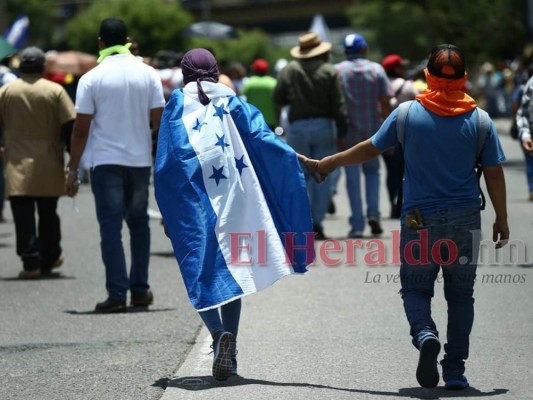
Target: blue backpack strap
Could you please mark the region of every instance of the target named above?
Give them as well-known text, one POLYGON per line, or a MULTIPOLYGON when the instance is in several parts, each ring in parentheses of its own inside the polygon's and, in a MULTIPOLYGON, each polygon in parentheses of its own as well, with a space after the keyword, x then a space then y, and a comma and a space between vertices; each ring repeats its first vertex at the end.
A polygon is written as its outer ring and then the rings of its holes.
POLYGON ((406 101, 402 103, 398 106, 398 110, 396 122, 397 137, 398 141, 402 147, 404 147, 405 129, 406 120, 411 106, 415 100, 409 100, 411 101, 406 101))
POLYGON ((478 107, 477 106, 478 124, 478 128, 476 159, 476 163, 478 183, 480 193, 481 197, 481 210, 485 210, 486 202, 485 196, 482 190, 480 181, 483 171, 483 167, 480 158, 483 147, 487 137, 488 137, 490 126, 491 121, 488 113, 478 107))

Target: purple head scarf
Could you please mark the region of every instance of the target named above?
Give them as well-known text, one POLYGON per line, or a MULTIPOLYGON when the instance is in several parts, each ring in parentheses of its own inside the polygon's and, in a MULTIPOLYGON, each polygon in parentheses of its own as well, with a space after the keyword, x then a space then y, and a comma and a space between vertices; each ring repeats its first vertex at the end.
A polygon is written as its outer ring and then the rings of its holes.
POLYGON ((197 84, 199 100, 203 105, 207 105, 210 101, 210 100, 201 87, 201 81, 206 81, 215 83, 218 82, 219 72, 216 60, 212 53, 205 49, 201 48, 197 48, 189 51, 184 56, 182 60, 181 65, 184 80, 184 84, 195 81, 197 84))

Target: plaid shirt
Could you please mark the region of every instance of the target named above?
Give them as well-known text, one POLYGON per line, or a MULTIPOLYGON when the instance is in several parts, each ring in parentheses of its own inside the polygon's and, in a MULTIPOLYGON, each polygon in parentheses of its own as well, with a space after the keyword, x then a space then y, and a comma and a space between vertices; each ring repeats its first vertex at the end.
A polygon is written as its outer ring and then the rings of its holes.
POLYGON ((341 62, 336 65, 339 75, 347 106, 348 116, 348 129, 347 140, 349 144, 361 142, 372 136, 378 129, 383 121, 380 100, 383 96, 390 96, 392 92, 391 84, 382 66, 378 63, 369 60, 360 56, 358 56, 341 62))
POLYGON ((523 89, 523 92, 521 96, 521 103, 520 107, 517 112, 516 117, 516 124, 518 128, 519 132, 519 137, 522 141, 526 139, 531 138, 531 128, 533 124, 533 104, 531 100, 533 93, 533 77, 528 80, 523 89))

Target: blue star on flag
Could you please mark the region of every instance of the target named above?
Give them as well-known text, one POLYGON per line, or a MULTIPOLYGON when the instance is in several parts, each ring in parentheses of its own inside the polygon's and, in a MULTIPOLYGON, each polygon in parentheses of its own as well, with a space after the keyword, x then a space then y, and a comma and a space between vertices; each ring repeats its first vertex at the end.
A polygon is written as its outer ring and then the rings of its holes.
POLYGON ((238 160, 235 156, 236 166, 237 170, 238 168, 239 174, 240 175, 242 175, 242 172, 244 168, 248 168, 248 167, 244 162, 244 155, 239 159, 238 160))
POLYGON ((224 141, 224 136, 226 135, 222 135, 220 138, 218 135, 216 135, 218 140, 216 144, 214 145, 219 146, 220 146, 225 153, 225 148, 230 146, 229 144, 224 141))
POLYGON ((214 105, 215 110, 215 114, 212 115, 214 116, 218 116, 222 121, 223 119, 223 115, 226 114, 230 114, 224 109, 224 105, 218 106, 214 105))
POLYGON ((218 186, 221 179, 227 179, 226 175, 225 177, 222 172, 224 167, 223 166, 217 169, 215 166, 212 166, 213 174, 208 178, 211 179, 215 179, 216 185, 218 186))
POLYGON ((198 120, 200 119, 196 119, 196 124, 191 128, 194 130, 200 131, 202 125, 204 125, 207 123, 203 122, 202 123, 198 120))

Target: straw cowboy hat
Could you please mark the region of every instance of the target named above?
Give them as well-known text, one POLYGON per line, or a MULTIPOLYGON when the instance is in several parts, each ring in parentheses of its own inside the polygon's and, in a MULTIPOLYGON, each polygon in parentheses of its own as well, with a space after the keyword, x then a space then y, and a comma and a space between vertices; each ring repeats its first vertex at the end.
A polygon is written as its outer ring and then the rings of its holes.
POLYGON ((292 48, 290 52, 291 56, 298 59, 303 59, 312 58, 321 55, 330 51, 332 46, 331 43, 326 42, 322 42, 317 34, 313 32, 303 34, 299 36, 299 45, 292 48))

